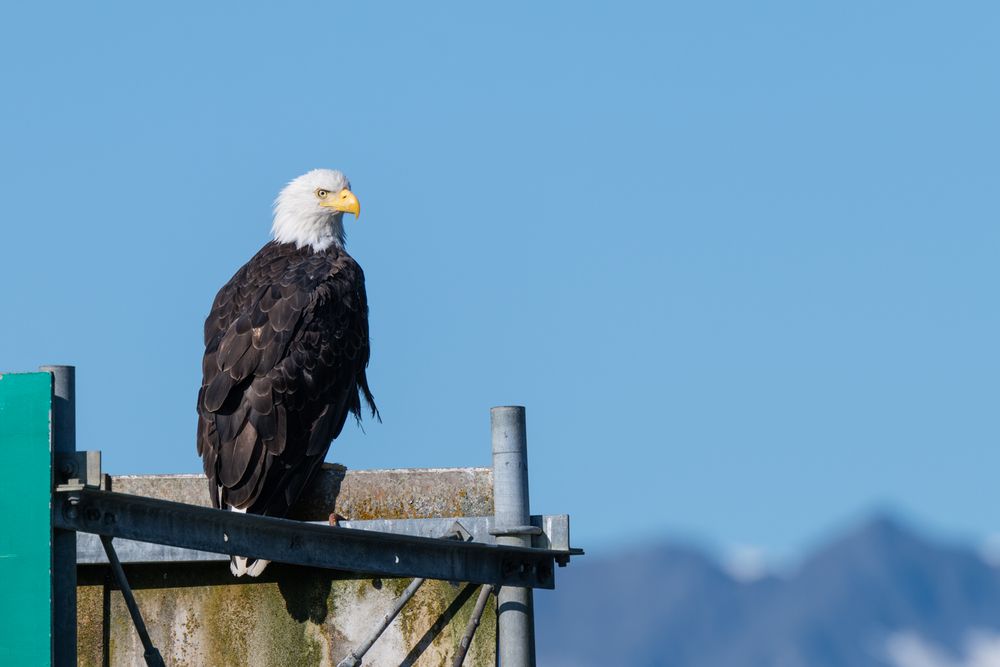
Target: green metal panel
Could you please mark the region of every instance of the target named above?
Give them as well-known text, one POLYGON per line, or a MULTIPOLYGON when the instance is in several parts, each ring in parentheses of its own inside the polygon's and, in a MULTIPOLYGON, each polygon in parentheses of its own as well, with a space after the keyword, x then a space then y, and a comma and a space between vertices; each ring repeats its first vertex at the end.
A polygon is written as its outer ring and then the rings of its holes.
POLYGON ((51 484, 50 420, 52 396, 52 376, 48 373, 0 374, 0 455, 4 463, 4 479, 0 486, 0 515, 2 522, 0 533, 0 580, 4 585, 4 594, 0 596, 0 665, 44 665, 50 662, 51 638, 51 548, 50 488, 51 484))

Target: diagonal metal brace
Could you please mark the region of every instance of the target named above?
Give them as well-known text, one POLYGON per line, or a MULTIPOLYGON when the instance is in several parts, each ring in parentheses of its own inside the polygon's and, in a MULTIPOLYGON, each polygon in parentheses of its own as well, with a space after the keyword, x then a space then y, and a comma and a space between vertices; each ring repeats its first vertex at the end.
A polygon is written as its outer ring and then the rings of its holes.
MULTIPOLYGON (((362 643, 339 662, 337 667, 360 667, 365 655, 410 600, 426 579, 419 577, 413 580, 395 602, 390 610, 376 627, 362 643)), ((472 536, 460 522, 455 521, 441 538, 463 542, 471 541, 472 536)))
POLYGON ((137 604, 113 545, 111 537, 102 535, 101 540, 116 580, 121 591, 134 625, 144 648, 144 658, 148 667, 165 667, 162 656, 153 644, 151 640, 137 604))
POLYGON ((424 582, 425 578, 415 578, 394 603, 392 609, 385 615, 381 621, 360 646, 351 651, 344 659, 339 662, 337 667, 360 667, 364 656, 409 601, 424 582))
POLYGON ((487 603, 494 590, 493 585, 485 585, 481 587, 480 593, 461 640, 452 663, 452 667, 462 667, 469 648, 479 625, 487 603))

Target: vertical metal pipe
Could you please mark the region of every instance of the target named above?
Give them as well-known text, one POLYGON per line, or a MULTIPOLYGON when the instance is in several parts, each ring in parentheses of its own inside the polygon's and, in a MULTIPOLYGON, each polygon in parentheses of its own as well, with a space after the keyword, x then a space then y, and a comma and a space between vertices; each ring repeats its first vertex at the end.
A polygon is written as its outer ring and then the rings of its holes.
MULTIPOLYGON (((58 667, 74 667, 77 663, 77 620, 76 597, 77 580, 76 563, 76 531, 53 529, 52 534, 52 664, 58 667)), ((52 373, 53 379, 52 427, 53 485, 61 476, 61 471, 55 467, 56 453, 72 453, 76 452, 75 366, 52 365, 40 367, 39 371, 52 373)))
MULTIPOLYGON (((525 410, 524 406, 506 406, 491 408, 491 422, 495 519, 495 527, 498 532, 530 525, 525 410)), ((497 595, 498 613, 498 662, 501 667, 535 667, 534 645, 533 601, 531 588, 500 587, 497 595)), ((531 537, 527 534, 517 535, 500 535, 497 539, 498 544, 531 547, 531 537)))

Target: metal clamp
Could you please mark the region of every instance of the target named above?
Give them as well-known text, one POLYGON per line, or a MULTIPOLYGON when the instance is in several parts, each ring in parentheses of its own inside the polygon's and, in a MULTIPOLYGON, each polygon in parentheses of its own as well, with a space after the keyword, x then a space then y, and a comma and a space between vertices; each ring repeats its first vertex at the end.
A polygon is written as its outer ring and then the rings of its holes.
POLYGON ((57 484, 56 491, 72 491, 81 490, 86 487, 93 488, 103 488, 103 478, 101 470, 101 451, 55 452, 54 459, 57 484))
POLYGON ((495 528, 490 530, 488 534, 495 536, 533 536, 542 535, 544 531, 541 527, 532 525, 522 525, 503 528, 495 528))

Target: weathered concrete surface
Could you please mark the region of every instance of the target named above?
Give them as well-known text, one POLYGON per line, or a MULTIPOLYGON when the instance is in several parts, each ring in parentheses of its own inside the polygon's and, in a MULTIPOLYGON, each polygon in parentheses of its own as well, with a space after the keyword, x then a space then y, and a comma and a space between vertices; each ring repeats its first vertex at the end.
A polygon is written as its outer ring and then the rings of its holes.
MULTIPOLYGON (((303 520, 325 520, 334 509, 349 519, 414 518, 453 516, 480 516, 493 514, 492 487, 492 470, 488 468, 401 469, 348 471, 343 466, 326 463, 293 511, 292 518, 303 520)), ((111 479, 111 490, 210 507, 207 483, 203 475, 156 475, 152 476, 116 476, 111 479)))
MULTIPOLYGON (((272 563, 262 577, 251 582, 234 579, 224 563, 125 566, 153 640, 169 665, 186 666, 207 665, 334 665, 356 646, 408 584, 408 579, 371 579, 352 574, 272 563)), ((323 520, 334 510, 351 519, 492 515, 492 470, 484 468, 351 471, 331 464, 322 471, 319 482, 296 508, 295 519, 323 520)), ((475 603, 477 587, 428 580, 366 656, 364 665, 449 665, 475 603)), ((119 592, 113 589, 103 566, 81 567, 78 601, 79 665, 143 665, 142 648, 119 592)), ((110 485, 113 490, 208 506, 206 481, 201 475, 115 477, 110 485)), ((466 666, 495 665, 496 611, 489 604, 466 661, 466 666)))

